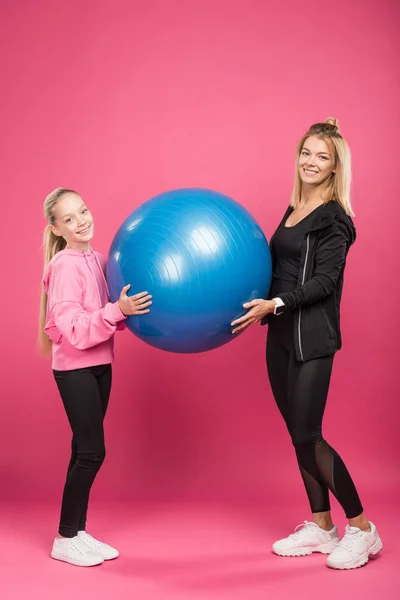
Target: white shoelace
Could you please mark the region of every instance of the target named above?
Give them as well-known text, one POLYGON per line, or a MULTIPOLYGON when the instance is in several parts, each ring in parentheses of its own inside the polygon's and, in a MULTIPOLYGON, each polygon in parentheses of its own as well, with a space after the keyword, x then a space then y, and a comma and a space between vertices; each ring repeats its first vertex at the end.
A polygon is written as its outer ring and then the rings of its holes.
POLYGON ((295 540, 296 541, 300 540, 306 536, 310 529, 312 529, 318 527, 315 523, 305 520, 304 522, 298 525, 295 529, 294 533, 289 536, 291 538, 295 540))
POLYGON ((346 526, 345 534, 344 536, 337 546, 335 550, 345 550, 351 553, 354 549, 358 539, 362 534, 361 530, 356 531, 351 529, 349 526, 346 526))
POLYGON ((106 545, 105 544, 94 538, 89 534, 85 532, 85 535, 81 537, 81 541, 85 544, 85 542, 87 546, 92 549, 101 550, 103 545, 104 546, 106 545))
POLYGON ((82 540, 77 539, 69 542, 68 545, 72 550, 77 552, 78 553, 83 556, 84 555, 91 549, 86 545, 84 544, 82 540))

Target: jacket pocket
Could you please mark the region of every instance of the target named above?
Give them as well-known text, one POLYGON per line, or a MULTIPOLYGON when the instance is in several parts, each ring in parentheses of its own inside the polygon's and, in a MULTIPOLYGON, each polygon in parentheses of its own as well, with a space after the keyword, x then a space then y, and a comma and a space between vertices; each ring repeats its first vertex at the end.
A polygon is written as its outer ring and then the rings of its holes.
POLYGON ((337 336, 333 327, 329 320, 328 315, 325 309, 322 304, 321 302, 320 305, 320 309, 323 315, 323 316, 326 326, 327 333, 329 338, 334 346, 336 345, 337 341, 337 336))
POLYGON ((329 322, 328 316, 319 302, 302 308, 301 332, 299 332, 301 336, 301 344, 303 359, 305 361, 332 353, 336 351, 336 338, 329 322))

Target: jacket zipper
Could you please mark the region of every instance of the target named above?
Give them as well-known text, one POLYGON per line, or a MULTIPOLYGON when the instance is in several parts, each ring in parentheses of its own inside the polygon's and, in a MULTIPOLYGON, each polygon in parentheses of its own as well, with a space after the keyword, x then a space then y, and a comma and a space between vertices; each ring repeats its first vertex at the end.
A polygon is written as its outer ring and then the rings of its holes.
MULTIPOLYGON (((299 346, 301 361, 304 362, 301 339, 301 322, 302 310, 300 306, 299 310, 298 331, 298 338, 299 346)), ((302 281, 302 285, 304 284, 306 271, 309 252, 309 238, 310 234, 307 235, 306 244, 307 248, 306 249, 306 254, 305 261, 303 269, 302 281)))

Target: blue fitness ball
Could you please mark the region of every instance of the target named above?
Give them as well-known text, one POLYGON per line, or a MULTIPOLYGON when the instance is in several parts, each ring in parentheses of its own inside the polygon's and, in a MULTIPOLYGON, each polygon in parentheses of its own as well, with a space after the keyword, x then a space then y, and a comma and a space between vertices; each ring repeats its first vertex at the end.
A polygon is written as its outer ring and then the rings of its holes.
POLYGON ((162 350, 180 353, 199 353, 218 347, 233 339, 231 321, 244 314, 243 303, 256 298, 266 298, 271 283, 271 261, 268 243, 260 227, 246 209, 228 196, 206 189, 194 188, 168 191, 149 200, 133 211, 120 227, 112 243, 107 263, 107 277, 112 301, 116 301, 124 284, 131 284, 129 295, 146 290, 153 296, 151 310, 147 315, 127 317, 127 326, 134 334, 147 343, 162 350))

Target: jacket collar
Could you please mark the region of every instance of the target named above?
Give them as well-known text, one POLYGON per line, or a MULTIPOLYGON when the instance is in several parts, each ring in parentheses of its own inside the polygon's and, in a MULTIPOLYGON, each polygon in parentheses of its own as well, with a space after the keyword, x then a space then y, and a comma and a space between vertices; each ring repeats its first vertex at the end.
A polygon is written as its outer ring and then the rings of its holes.
MULTIPOLYGON (((310 226, 307 230, 306 234, 322 230, 332 225, 336 219, 344 223, 348 227, 351 243, 355 242, 356 232, 352 219, 346 213, 342 207, 337 201, 331 200, 324 205, 322 209, 317 211, 314 217, 310 221, 310 226)), ((286 212, 283 221, 284 223, 292 211, 292 207, 289 207, 286 212)))

